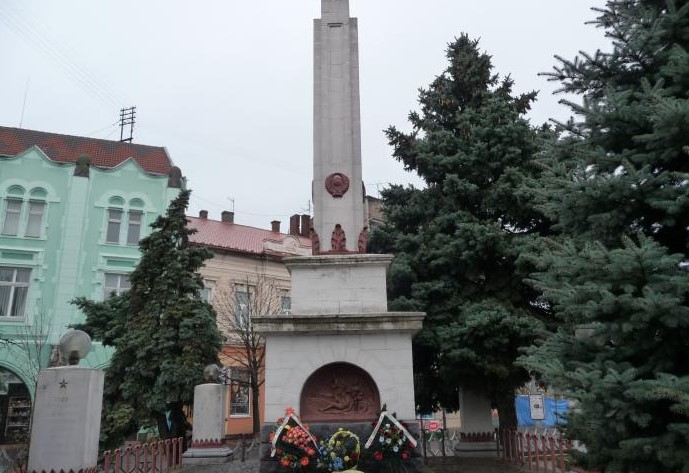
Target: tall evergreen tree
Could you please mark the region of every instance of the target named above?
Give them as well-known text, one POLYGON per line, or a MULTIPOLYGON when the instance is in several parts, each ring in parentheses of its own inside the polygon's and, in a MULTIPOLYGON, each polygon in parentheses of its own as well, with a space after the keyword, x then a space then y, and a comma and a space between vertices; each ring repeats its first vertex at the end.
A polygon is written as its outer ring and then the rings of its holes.
POLYGON ((562 90, 582 96, 581 105, 567 102, 576 116, 563 126, 564 136, 550 151, 550 163, 541 197, 542 208, 562 234, 558 242, 545 242, 547 251, 537 256, 541 271, 534 276, 534 286, 545 292, 545 304, 552 308, 560 328, 544 343, 530 350, 524 365, 541 373, 545 380, 578 402, 566 432, 586 445, 588 453, 579 455, 580 463, 605 471, 664 472, 689 472, 689 310, 688 306, 689 208, 689 1, 611 0, 599 12, 596 23, 613 40, 610 52, 582 53, 572 61, 561 59, 550 78, 562 82, 562 90))
POLYGON ((424 180, 425 188, 392 186, 382 192, 386 221, 385 227, 372 233, 371 244, 375 251, 395 253, 389 284, 390 308, 401 310, 421 310, 428 313, 423 328, 414 343, 415 366, 422 367, 416 374, 417 403, 422 410, 457 407, 459 386, 483 392, 497 403, 503 425, 515 425, 514 390, 528 379, 528 372, 514 364, 521 346, 530 344, 543 328, 541 307, 533 304, 537 293, 521 282, 529 270, 517 264, 521 248, 529 244, 534 236, 548 231, 549 224, 530 204, 532 194, 522 183, 525 177, 539 173, 533 164, 541 142, 550 133, 534 129, 524 117, 536 94, 515 95, 512 91, 512 80, 493 73, 490 56, 479 51, 478 43, 462 35, 447 47, 448 68, 419 94, 420 112, 410 112, 411 133, 404 133, 391 126, 386 132, 395 158, 403 163, 406 170, 414 171, 424 180))
POLYGON ((94 338, 116 349, 110 364, 106 371, 105 400, 103 419, 104 446, 110 447, 119 445, 123 437, 148 420, 156 423, 162 438, 184 436, 189 426, 182 408, 192 403, 194 387, 203 381, 202 370, 208 363, 217 363, 221 342, 213 308, 200 298, 199 292, 203 287, 203 281, 197 271, 212 255, 208 249, 189 245, 189 236, 195 231, 186 227, 185 211, 188 205, 190 191, 184 190, 170 203, 165 216, 161 216, 152 224, 153 232, 140 242, 142 256, 135 270, 130 274, 131 288, 128 293, 99 302, 78 298, 74 302, 86 315, 86 322, 81 328, 88 331, 94 338))

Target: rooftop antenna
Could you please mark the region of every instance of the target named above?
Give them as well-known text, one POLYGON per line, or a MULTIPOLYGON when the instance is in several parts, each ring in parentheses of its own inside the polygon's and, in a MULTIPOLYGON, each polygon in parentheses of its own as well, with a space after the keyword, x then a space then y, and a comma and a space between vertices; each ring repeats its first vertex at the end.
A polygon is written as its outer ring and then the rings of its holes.
POLYGON ((234 212, 235 210, 235 201, 234 197, 226 197, 231 203, 231 211, 234 212))
POLYGON ((29 86, 30 78, 30 76, 27 76, 23 101, 19 126, 19 128, 22 128, 23 124, 27 98, 29 86))
POLYGON ((121 109, 120 114, 120 118, 119 122, 120 126, 120 142, 131 142, 133 138, 133 130, 135 121, 136 113, 136 106, 121 109), (124 129, 126 125, 130 125, 129 134, 129 138, 124 138, 124 129))

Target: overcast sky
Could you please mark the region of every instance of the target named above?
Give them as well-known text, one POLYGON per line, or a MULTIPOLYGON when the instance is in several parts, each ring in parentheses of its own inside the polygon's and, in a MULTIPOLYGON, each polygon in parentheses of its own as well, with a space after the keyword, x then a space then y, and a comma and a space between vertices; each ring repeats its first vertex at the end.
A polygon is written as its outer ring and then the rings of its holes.
MULTIPOLYGON (((234 199, 235 222, 269 229, 271 219, 281 220, 286 230, 290 214, 308 212, 312 166, 312 19, 320 16, 320 0, 132 0, 104 1, 82 0, 0 0, 0 125, 98 138, 119 139, 119 108, 137 106, 134 143, 165 146, 193 189, 190 215, 206 208, 216 220, 222 210, 231 210, 234 199)), ((534 124, 570 116, 551 93, 557 86, 536 74, 552 69, 555 54, 571 59, 579 50, 592 52, 607 45, 601 31, 583 23, 596 18, 590 7, 604 5, 604 0, 350 0, 351 15, 359 18, 360 68, 364 181, 370 195, 389 183, 419 182, 395 161, 382 131, 392 124, 407 130, 407 112, 416 108, 417 88, 426 86, 446 67, 445 45, 463 32, 481 40, 480 47, 492 55, 496 72, 513 75, 516 92, 541 91, 530 118, 534 124)))

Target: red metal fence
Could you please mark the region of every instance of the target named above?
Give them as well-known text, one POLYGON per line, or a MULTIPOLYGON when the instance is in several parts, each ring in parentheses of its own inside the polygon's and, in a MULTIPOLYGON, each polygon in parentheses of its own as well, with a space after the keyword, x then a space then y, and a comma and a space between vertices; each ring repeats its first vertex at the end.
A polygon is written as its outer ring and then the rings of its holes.
POLYGON ((562 473, 567 472, 565 458, 566 452, 572 448, 572 443, 556 432, 535 432, 501 429, 499 433, 499 439, 501 454, 504 459, 529 470, 556 473, 562 473))
POLYGON ((130 446, 112 451, 105 451, 101 471, 105 473, 165 473, 181 467, 183 438, 176 438, 130 446))
MULTIPOLYGON (((105 451, 100 465, 76 471, 52 470, 48 472, 44 471, 39 473, 165 473, 170 472, 181 467, 183 438, 163 440, 156 442, 133 445, 111 451, 105 451)), ((23 456, 18 454, 10 455, 15 451, 5 447, 0 450, 0 473, 26 473, 26 445, 14 450, 25 452, 23 456)))

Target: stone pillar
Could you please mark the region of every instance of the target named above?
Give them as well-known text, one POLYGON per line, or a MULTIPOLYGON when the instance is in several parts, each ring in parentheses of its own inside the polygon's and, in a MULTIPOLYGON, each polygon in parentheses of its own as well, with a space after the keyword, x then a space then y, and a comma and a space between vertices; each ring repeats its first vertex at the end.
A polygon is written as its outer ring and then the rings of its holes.
POLYGON ((460 441, 456 448, 458 455, 468 457, 488 457, 497 455, 497 446, 493 434, 495 428, 492 422, 492 408, 490 399, 483 393, 462 388, 460 388, 460 441))
POLYGON ((358 32, 357 19, 349 17, 349 0, 322 0, 322 18, 314 21, 314 160, 313 190, 314 208, 314 229, 319 239, 321 253, 336 252, 358 252, 358 240, 364 228, 364 216, 361 150, 359 76, 358 49, 358 32))
POLYGON ((492 409, 490 399, 482 393, 461 388, 460 393, 460 431, 466 433, 477 433, 494 432, 494 427, 492 421, 492 409))
POLYGON ((28 472, 55 471, 76 471, 97 466, 97 462, 103 392, 104 374, 101 370, 71 366, 46 369, 40 372, 37 385, 31 434, 28 467, 28 472))
POLYGON ((225 463, 231 461, 232 453, 225 441, 226 390, 228 386, 214 383, 208 383, 195 386, 194 397, 192 442, 190 448, 183 454, 182 459, 183 464, 203 465, 225 463))

